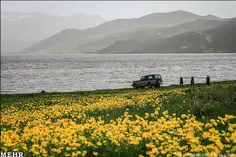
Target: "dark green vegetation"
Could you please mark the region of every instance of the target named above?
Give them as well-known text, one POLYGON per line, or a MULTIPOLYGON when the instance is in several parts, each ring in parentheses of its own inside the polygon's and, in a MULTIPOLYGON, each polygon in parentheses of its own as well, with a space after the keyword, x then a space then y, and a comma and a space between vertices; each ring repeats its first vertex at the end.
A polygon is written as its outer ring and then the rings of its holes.
POLYGON ((22 51, 21 53, 33 53, 37 52, 50 53, 164 53, 187 52, 234 52, 236 45, 231 43, 235 40, 235 36, 232 32, 233 28, 235 31, 235 19, 222 19, 212 15, 206 16, 201 16, 183 11, 173 11, 175 12, 163 13, 157 13, 144 16, 139 18, 127 19, 119 19, 106 22, 98 26, 84 30, 68 29, 60 32, 22 51), (223 44, 219 44, 223 41, 223 44))
POLYGON ((235 83, 233 84, 224 85, 220 84, 215 84, 209 87, 199 86, 201 87, 192 87, 186 90, 186 95, 169 95, 167 99, 164 102, 164 109, 167 109, 171 113, 175 113, 178 115, 189 113, 196 116, 198 119, 207 120, 207 121, 211 118, 216 118, 219 116, 223 117, 225 114, 236 115, 236 85, 235 83))
MULTIPOLYGON (((184 86, 185 95, 168 94, 166 99, 164 99, 163 104, 161 111, 169 110, 169 114, 176 113, 178 117, 183 114, 191 114, 196 116, 200 120, 204 121, 208 121, 212 118, 216 118, 219 116, 224 116, 225 114, 236 115, 236 81, 223 81, 221 82, 215 82, 210 85, 212 86, 207 86, 204 84, 196 84, 193 88, 189 85, 184 86)), ((16 105, 19 109, 27 107, 22 104, 32 104, 28 106, 39 107, 43 105, 49 106, 54 105, 70 105, 74 103, 81 102, 81 99, 89 99, 93 98, 98 100, 103 97, 110 97, 122 94, 129 93, 125 96, 124 94, 124 99, 132 99, 132 96, 136 96, 140 93, 142 95, 144 91, 155 90, 159 90, 164 91, 181 88, 176 85, 166 87, 162 87, 159 89, 123 89, 107 90, 103 90, 63 93, 45 93, 23 94, 1 94, 1 107, 6 108, 12 105, 16 105)), ((109 110, 104 110, 88 112, 88 116, 96 114, 98 116, 102 116, 107 122, 110 120, 122 115, 127 108, 131 113, 137 114, 142 116, 146 112, 153 112, 154 108, 148 105, 142 110, 138 110, 135 106, 128 106, 124 108, 113 109, 109 110), (110 115, 108 120, 106 117, 108 113, 110 115)), ((84 104, 86 106, 90 104, 84 104)))

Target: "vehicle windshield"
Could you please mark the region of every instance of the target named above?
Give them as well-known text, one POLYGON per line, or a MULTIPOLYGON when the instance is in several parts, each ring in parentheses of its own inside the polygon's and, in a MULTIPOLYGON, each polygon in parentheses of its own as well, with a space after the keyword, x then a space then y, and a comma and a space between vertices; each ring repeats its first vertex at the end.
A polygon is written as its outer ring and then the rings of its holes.
POLYGON ((155 75, 156 80, 157 79, 160 79, 162 77, 159 75, 155 75))

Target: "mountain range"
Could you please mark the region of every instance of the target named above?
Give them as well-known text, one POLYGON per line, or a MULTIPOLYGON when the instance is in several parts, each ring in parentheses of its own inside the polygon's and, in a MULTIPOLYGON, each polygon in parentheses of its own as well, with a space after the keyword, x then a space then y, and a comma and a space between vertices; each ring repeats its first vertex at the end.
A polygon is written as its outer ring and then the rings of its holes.
POLYGON ((140 17, 141 18, 123 19, 118 19, 106 22, 94 27, 81 30, 77 29, 66 29, 47 38, 19 52, 20 53, 34 54, 35 53, 75 53, 79 54, 84 53, 104 53, 108 54, 115 53, 168 53, 191 52, 191 53, 198 52, 236 52, 236 46, 233 41, 236 41, 236 18, 229 19, 217 17, 213 15, 200 16, 186 11, 179 10, 177 11, 162 13, 156 13, 140 17))
POLYGON ((105 22, 103 18, 97 15, 89 15, 78 13, 73 14, 65 16, 57 15, 52 15, 43 13, 35 12, 21 12, 5 11, 1 11, 1 52, 7 52, 16 51, 30 46, 63 30, 69 28, 84 29, 96 26, 105 22))

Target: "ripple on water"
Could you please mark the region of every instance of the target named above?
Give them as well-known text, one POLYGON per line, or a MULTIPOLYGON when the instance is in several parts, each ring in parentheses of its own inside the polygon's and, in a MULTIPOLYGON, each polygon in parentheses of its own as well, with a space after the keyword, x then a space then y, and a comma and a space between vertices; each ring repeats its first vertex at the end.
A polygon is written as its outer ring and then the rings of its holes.
POLYGON ((142 75, 158 73, 162 75, 164 81, 164 85, 178 84, 180 75, 184 78, 184 83, 189 83, 191 76, 194 76, 196 82, 205 82, 206 75, 210 76, 212 81, 228 80, 232 80, 236 78, 236 54, 188 54, 161 54, 139 55, 17 55, 3 55, 1 59, 1 90, 11 93, 26 93, 39 92, 43 90, 50 92, 77 91, 82 90, 110 89, 121 88, 130 88, 133 80, 138 80, 142 75))

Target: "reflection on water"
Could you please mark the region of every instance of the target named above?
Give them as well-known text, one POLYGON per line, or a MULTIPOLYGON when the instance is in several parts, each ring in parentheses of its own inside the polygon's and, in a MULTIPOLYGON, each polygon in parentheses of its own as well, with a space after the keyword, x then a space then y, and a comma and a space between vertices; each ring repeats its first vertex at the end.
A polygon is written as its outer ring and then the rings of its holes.
POLYGON ((130 88, 133 80, 140 79, 142 75, 159 73, 163 76, 164 85, 178 84, 180 75, 184 78, 184 83, 190 83, 190 77, 194 75, 196 83, 205 81, 206 74, 210 76, 212 81, 228 80, 232 80, 236 78, 236 54, 153 54, 125 55, 120 55, 17 55, 19 56, 13 55, 1 56, 1 91, 8 91, 11 93, 24 93, 39 92, 43 90, 50 92, 78 91, 83 90, 107 89, 124 88, 130 88))

